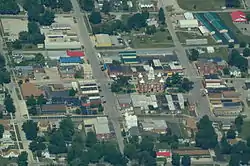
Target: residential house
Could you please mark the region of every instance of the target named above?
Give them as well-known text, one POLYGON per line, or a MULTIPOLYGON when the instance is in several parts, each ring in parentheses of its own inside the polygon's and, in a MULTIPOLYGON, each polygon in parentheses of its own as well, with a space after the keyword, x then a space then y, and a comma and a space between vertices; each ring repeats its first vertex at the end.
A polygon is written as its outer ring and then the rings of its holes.
POLYGON ((35 84, 31 83, 27 82, 29 83, 23 83, 21 86, 21 91, 24 98, 25 99, 26 99, 31 96, 33 95, 35 97, 39 97, 37 96, 43 95, 43 91, 41 90, 37 87, 36 86, 35 84))
POLYGON ((39 121, 37 124, 38 127, 40 132, 46 132, 48 129, 50 125, 49 121, 45 120, 46 121, 39 121))
POLYGON ((9 130, 5 130, 3 134, 3 136, 0 140, 1 146, 0 145, 0 150, 8 149, 9 146, 14 146, 15 145, 15 141, 13 140, 12 140, 11 136, 12 136, 9 130))
POLYGON ((231 76, 237 77, 241 77, 241 72, 239 68, 235 66, 233 66, 229 68, 229 72, 231 76))
POLYGON ((18 157, 20 153, 19 154, 19 150, 15 149, 10 149, 6 151, 1 151, 0 153, 3 158, 17 158, 18 157))

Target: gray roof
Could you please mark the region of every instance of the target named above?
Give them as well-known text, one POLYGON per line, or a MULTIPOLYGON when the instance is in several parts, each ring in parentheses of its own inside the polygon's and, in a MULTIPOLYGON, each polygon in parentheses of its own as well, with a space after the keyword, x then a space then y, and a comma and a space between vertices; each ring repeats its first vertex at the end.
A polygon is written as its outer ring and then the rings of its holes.
POLYGON ((129 94, 118 94, 117 97, 119 104, 131 104, 132 103, 131 98, 129 94))
POLYGON ((54 97, 69 97, 69 90, 64 90, 52 91, 52 88, 47 86, 45 86, 42 88, 45 92, 46 97, 50 99, 54 97))

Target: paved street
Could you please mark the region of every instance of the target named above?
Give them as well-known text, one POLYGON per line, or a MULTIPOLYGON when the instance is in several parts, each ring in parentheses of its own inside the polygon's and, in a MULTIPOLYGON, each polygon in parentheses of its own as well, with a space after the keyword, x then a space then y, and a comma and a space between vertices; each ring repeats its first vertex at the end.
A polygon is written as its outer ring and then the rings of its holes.
MULTIPOLYGON (((12 98, 16 109, 14 122, 16 120, 24 122, 26 119, 22 116, 26 114, 29 119, 28 111, 24 100, 19 100, 18 97, 16 90, 16 88, 20 88, 17 85, 15 77, 15 73, 13 71, 7 64, 6 66, 7 70, 12 74, 12 80, 10 84, 6 85, 7 88, 12 98)), ((20 124, 17 124, 23 146, 23 151, 26 151, 28 154, 28 161, 29 165, 34 166, 32 165, 37 165, 34 160, 32 152, 29 149, 29 143, 27 139, 26 138, 25 134, 22 129, 22 123, 18 123, 20 124)), ((4 54, 3 49, 3 40, 4 39, 0 38, 0 53, 5 56, 6 62, 6 64, 9 60, 9 59, 8 55, 4 54)))
POLYGON ((190 93, 193 95, 190 95, 189 99, 191 103, 196 103, 197 107, 197 113, 199 118, 204 117, 202 116, 207 115, 210 117, 214 116, 213 115, 210 110, 209 107, 209 103, 206 97, 201 97, 201 94, 200 89, 202 89, 202 84, 200 79, 197 79, 197 73, 193 66, 190 64, 188 58, 186 54, 185 49, 181 44, 175 32, 170 15, 166 9, 166 6, 170 6, 169 5, 167 0, 159 0, 159 2, 163 8, 166 16, 166 23, 169 31, 172 37, 174 43, 176 47, 175 51, 176 51, 178 58, 183 67, 187 70, 185 70, 185 75, 189 77, 190 80, 194 82, 194 88, 193 88, 190 93))
POLYGON ((92 67, 94 77, 100 85, 103 94, 106 101, 106 104, 104 104, 104 112, 107 114, 113 125, 117 139, 120 151, 123 153, 124 145, 119 122, 120 114, 116 108, 117 102, 116 98, 110 90, 106 80, 108 80, 109 79, 105 76, 104 72, 101 71, 98 58, 97 57, 97 53, 95 49, 92 44, 88 34, 87 28, 85 23, 78 3, 77 0, 71 0, 74 12, 74 15, 77 20, 79 28, 80 36, 80 40, 83 45, 84 45, 85 49, 85 53, 92 67))

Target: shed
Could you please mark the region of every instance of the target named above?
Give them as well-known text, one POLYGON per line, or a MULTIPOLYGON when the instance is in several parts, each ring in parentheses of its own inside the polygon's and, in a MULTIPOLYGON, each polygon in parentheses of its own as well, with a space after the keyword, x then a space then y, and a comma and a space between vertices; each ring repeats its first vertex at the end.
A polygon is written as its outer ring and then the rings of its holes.
POLYGON ((207 36, 210 34, 209 30, 204 26, 200 26, 198 27, 202 35, 207 36))
POLYGON ((179 20, 179 24, 180 28, 197 28, 199 26, 198 21, 199 20, 193 19, 191 20, 179 20))

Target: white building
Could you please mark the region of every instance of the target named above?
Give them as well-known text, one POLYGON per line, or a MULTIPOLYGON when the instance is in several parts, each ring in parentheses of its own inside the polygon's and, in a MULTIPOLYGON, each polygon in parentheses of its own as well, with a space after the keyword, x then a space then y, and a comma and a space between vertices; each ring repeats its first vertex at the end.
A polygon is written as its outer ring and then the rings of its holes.
POLYGON ((207 36, 211 33, 210 32, 205 26, 199 26, 199 28, 198 26, 199 30, 203 36, 207 36))
POLYGON ((154 6, 153 2, 150 0, 139 0, 139 7, 142 8, 153 8, 154 6))
POLYGON ((128 130, 133 127, 137 127, 138 126, 137 122, 138 124, 137 120, 137 116, 135 115, 130 115, 127 113, 125 113, 125 123, 127 130, 128 130))
POLYGON ((193 20, 179 20, 179 24, 180 28, 198 28, 199 26, 198 21, 195 19, 191 19, 193 20))
POLYGON ((86 80, 82 81, 79 81, 79 82, 80 87, 82 94, 88 95, 86 94, 98 94, 99 92, 98 86, 96 82, 93 80, 84 81, 86 80))
POLYGON ((193 14, 190 12, 185 12, 184 14, 184 18, 187 20, 193 20, 194 18, 193 14))

